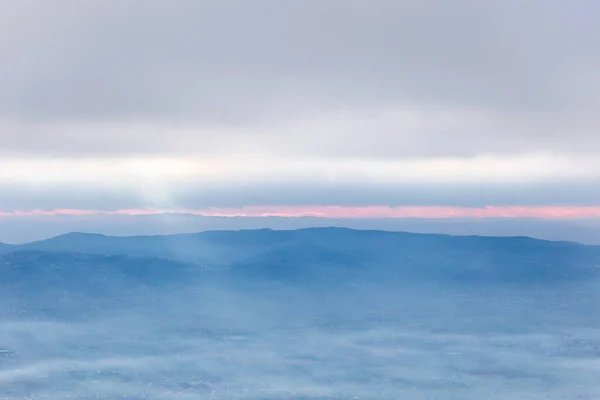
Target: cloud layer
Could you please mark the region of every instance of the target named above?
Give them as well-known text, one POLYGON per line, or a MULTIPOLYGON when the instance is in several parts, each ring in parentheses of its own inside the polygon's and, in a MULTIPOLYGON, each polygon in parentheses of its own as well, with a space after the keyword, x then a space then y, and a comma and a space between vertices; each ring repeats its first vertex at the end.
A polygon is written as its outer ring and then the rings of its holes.
MULTIPOLYGON (((464 191, 463 184, 474 184, 460 205, 478 202, 496 206, 505 203, 501 195, 483 200, 473 195, 503 191, 502 184, 554 184, 553 195, 538 195, 537 205, 559 203, 567 182, 590 186, 600 180, 598 118, 600 75, 598 4, 585 0, 562 2, 472 1, 401 1, 383 0, 346 2, 337 0, 292 2, 227 0, 223 1, 158 0, 88 1, 61 0, 50 5, 38 0, 7 3, 0 21, 0 48, 5 60, 0 67, 0 126, 2 163, 0 189, 10 197, 27 197, 31 188, 52 186, 57 193, 88 186, 103 187, 107 201, 100 208, 111 208, 106 185, 119 184, 120 197, 127 197, 132 179, 142 180, 146 191, 155 192, 156 182, 175 179, 210 192, 216 186, 247 186, 247 205, 270 184, 291 186, 301 192, 312 187, 314 199, 328 196, 324 184, 348 185, 375 193, 385 187, 426 182, 429 191, 464 191)), ((72 208, 71 195, 64 194, 57 206, 46 202, 24 208, 72 208)), ((444 201, 425 193, 417 204, 447 205, 444 201)), ((381 196, 369 205, 390 205, 389 198, 381 196)), ((519 205, 520 187, 514 187, 512 205, 519 205)), ((262 205, 283 201, 273 194, 262 205)), ((128 201, 118 201, 118 208, 132 208, 128 201)), ((600 198, 596 193, 587 200, 598 205, 600 198)), ((143 201, 141 207, 158 206, 152 201, 143 201)), ((326 204, 340 204, 342 195, 326 204)))

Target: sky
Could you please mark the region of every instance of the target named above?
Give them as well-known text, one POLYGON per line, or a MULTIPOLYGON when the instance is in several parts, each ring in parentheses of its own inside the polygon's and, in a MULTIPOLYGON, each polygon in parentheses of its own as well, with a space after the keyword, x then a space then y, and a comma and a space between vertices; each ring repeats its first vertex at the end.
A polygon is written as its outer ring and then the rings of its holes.
POLYGON ((0 1, 0 220, 24 216, 142 214, 181 212, 207 216, 310 216, 340 218, 485 218, 600 219, 600 25, 600 4, 592 0, 475 1, 415 0, 213 0, 55 0, 0 1))

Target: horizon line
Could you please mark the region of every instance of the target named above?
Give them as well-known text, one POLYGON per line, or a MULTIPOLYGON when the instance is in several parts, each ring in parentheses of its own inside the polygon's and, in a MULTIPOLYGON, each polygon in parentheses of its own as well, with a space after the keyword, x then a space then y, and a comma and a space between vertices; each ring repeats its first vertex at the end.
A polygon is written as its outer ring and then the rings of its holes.
POLYGON ((67 208, 16 210, 0 211, 0 218, 23 217, 46 217, 69 216, 75 217, 96 216, 133 216, 179 214, 209 217, 246 217, 263 218, 270 217, 293 218, 310 217, 332 219, 400 219, 404 218, 427 219, 457 219, 462 218, 485 219, 489 218, 508 219, 523 218, 546 219, 600 219, 600 206, 494 206, 472 207, 438 206, 384 206, 380 205, 362 206, 312 205, 300 206, 264 205, 265 206, 219 207, 210 207, 198 209, 178 208, 128 208, 109 210, 77 208, 67 208))

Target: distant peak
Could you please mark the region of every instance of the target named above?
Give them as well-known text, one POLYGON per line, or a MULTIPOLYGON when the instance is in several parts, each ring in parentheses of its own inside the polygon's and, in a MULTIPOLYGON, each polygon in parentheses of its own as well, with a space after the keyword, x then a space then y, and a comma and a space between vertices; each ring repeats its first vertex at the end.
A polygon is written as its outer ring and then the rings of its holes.
POLYGON ((72 232, 61 235, 55 237, 80 237, 84 236, 99 237, 104 237, 107 235, 97 233, 77 232, 72 232))
POLYGON ((107 237, 107 236, 103 234, 93 233, 75 232, 71 232, 52 237, 48 239, 45 239, 32 242, 33 243, 62 240, 86 239, 96 238, 107 237))
POLYGON ((357 231, 357 229, 350 228, 346 227, 330 226, 324 226, 320 227, 316 227, 302 228, 297 230, 330 230, 349 231, 357 231))

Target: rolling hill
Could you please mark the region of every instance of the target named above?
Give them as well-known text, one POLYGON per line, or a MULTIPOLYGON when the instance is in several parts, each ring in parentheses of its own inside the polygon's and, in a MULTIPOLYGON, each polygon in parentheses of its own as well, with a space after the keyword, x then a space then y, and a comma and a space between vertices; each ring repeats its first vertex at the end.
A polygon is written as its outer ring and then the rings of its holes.
POLYGON ((114 256, 168 260, 215 268, 245 278, 261 278, 278 280, 319 279, 414 279, 437 281, 454 280, 464 282, 488 281, 524 283, 562 282, 593 278, 598 274, 600 263, 600 247, 567 242, 544 241, 525 237, 498 237, 458 236, 380 231, 365 231, 342 228, 311 228, 297 230, 279 231, 267 229, 239 231, 210 231, 192 234, 157 236, 114 237, 95 234, 73 233, 45 240, 7 248, 9 252, 76 253, 103 256, 114 256))

